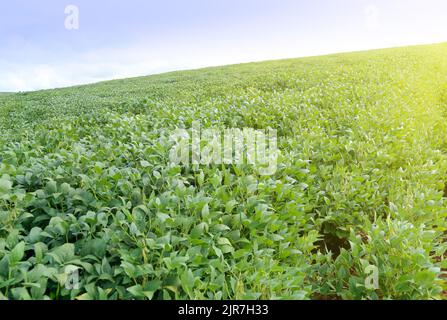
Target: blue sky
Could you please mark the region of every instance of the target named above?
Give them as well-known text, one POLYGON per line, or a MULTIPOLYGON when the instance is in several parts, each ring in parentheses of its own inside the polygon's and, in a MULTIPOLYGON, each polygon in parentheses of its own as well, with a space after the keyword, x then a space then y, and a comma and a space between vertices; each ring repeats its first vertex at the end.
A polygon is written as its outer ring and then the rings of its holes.
POLYGON ((0 14, 0 91, 23 91, 66 86, 97 81, 157 73, 167 71, 244 62, 314 55, 329 53, 414 44, 431 43, 447 41, 447 1, 443 0, 165 0, 143 0, 15 0, 2 3, 0 14), (79 8, 79 30, 69 30, 65 28, 66 13, 65 9, 70 4, 79 8))

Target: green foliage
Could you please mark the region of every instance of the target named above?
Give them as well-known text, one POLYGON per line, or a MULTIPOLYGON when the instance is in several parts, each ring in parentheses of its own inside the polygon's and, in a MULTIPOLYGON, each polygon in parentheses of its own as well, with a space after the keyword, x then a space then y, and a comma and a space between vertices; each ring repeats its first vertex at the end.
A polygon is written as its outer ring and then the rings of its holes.
POLYGON ((447 79, 447 44, 435 45, 250 64, 166 74, 56 90, 0 95, 0 299, 394 299, 443 299, 445 290, 447 210, 444 191, 447 180, 447 79), (175 128, 188 128, 197 119, 204 127, 273 128, 278 129, 280 153, 277 172, 271 176, 259 176, 249 167, 224 165, 185 168, 169 165, 170 135, 175 128), (369 264, 379 269, 379 288, 375 290, 364 285, 369 264), (67 288, 67 270, 79 272, 80 287, 67 288))

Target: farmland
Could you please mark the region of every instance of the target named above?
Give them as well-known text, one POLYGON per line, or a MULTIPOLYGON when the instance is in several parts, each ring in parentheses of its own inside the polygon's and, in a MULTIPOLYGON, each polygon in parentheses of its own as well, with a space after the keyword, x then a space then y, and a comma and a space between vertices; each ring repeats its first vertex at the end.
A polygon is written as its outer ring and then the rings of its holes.
POLYGON ((237 65, 171 73, 53 90, 0 95, 0 299, 23 299, 444 299, 446 290, 447 142, 447 43, 237 65), (193 121, 199 121, 204 128, 273 128, 277 130, 279 153, 276 172, 269 176, 260 176, 247 165, 174 166, 169 163, 170 135, 177 128, 191 128, 193 121), (79 284, 67 288, 67 270, 78 271, 79 284), (372 267, 377 269, 377 288, 366 285, 372 267))

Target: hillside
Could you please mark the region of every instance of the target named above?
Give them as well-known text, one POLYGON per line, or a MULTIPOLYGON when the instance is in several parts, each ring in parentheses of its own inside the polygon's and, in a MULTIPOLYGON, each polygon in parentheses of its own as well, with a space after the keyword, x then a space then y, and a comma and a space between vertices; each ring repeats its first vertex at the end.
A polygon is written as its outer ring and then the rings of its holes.
POLYGON ((105 299, 277 299, 398 299, 445 298, 445 241, 447 208, 447 43, 228 66, 170 73, 53 90, 0 95, 0 298, 105 299), (195 120, 204 128, 277 129, 279 154, 276 173, 263 177, 247 164, 180 166, 170 164, 169 156, 173 143, 169 138, 176 128, 190 129, 195 120), (66 289, 67 269, 79 271, 80 287, 74 290, 66 289), (374 267, 379 272, 375 289, 367 285, 374 267))

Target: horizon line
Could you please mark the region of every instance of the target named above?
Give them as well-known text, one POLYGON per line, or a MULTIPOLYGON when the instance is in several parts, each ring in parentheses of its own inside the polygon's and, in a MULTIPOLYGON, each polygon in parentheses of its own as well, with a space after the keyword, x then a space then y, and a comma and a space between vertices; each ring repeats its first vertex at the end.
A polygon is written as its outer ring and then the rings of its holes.
POLYGON ((430 43, 408 44, 404 45, 374 48, 363 49, 348 51, 331 52, 312 55, 297 56, 291 57, 287 57, 276 59, 267 59, 255 60, 247 62, 241 62, 219 65, 210 65, 194 68, 185 67, 184 69, 180 68, 181 69, 168 70, 160 72, 151 73, 144 75, 134 76, 119 78, 114 78, 110 79, 67 86, 63 86, 43 89, 24 91, 6 91, 0 92, 0 95, 4 95, 28 93, 48 91, 54 90, 75 88, 94 85, 104 83, 149 77, 154 76, 165 75, 173 73, 198 71, 202 70, 227 67, 262 63, 278 61, 313 58, 320 57, 326 57, 336 55, 358 53, 376 51, 391 49, 408 48, 413 47, 426 46, 447 44, 447 40, 440 42, 430 43))

